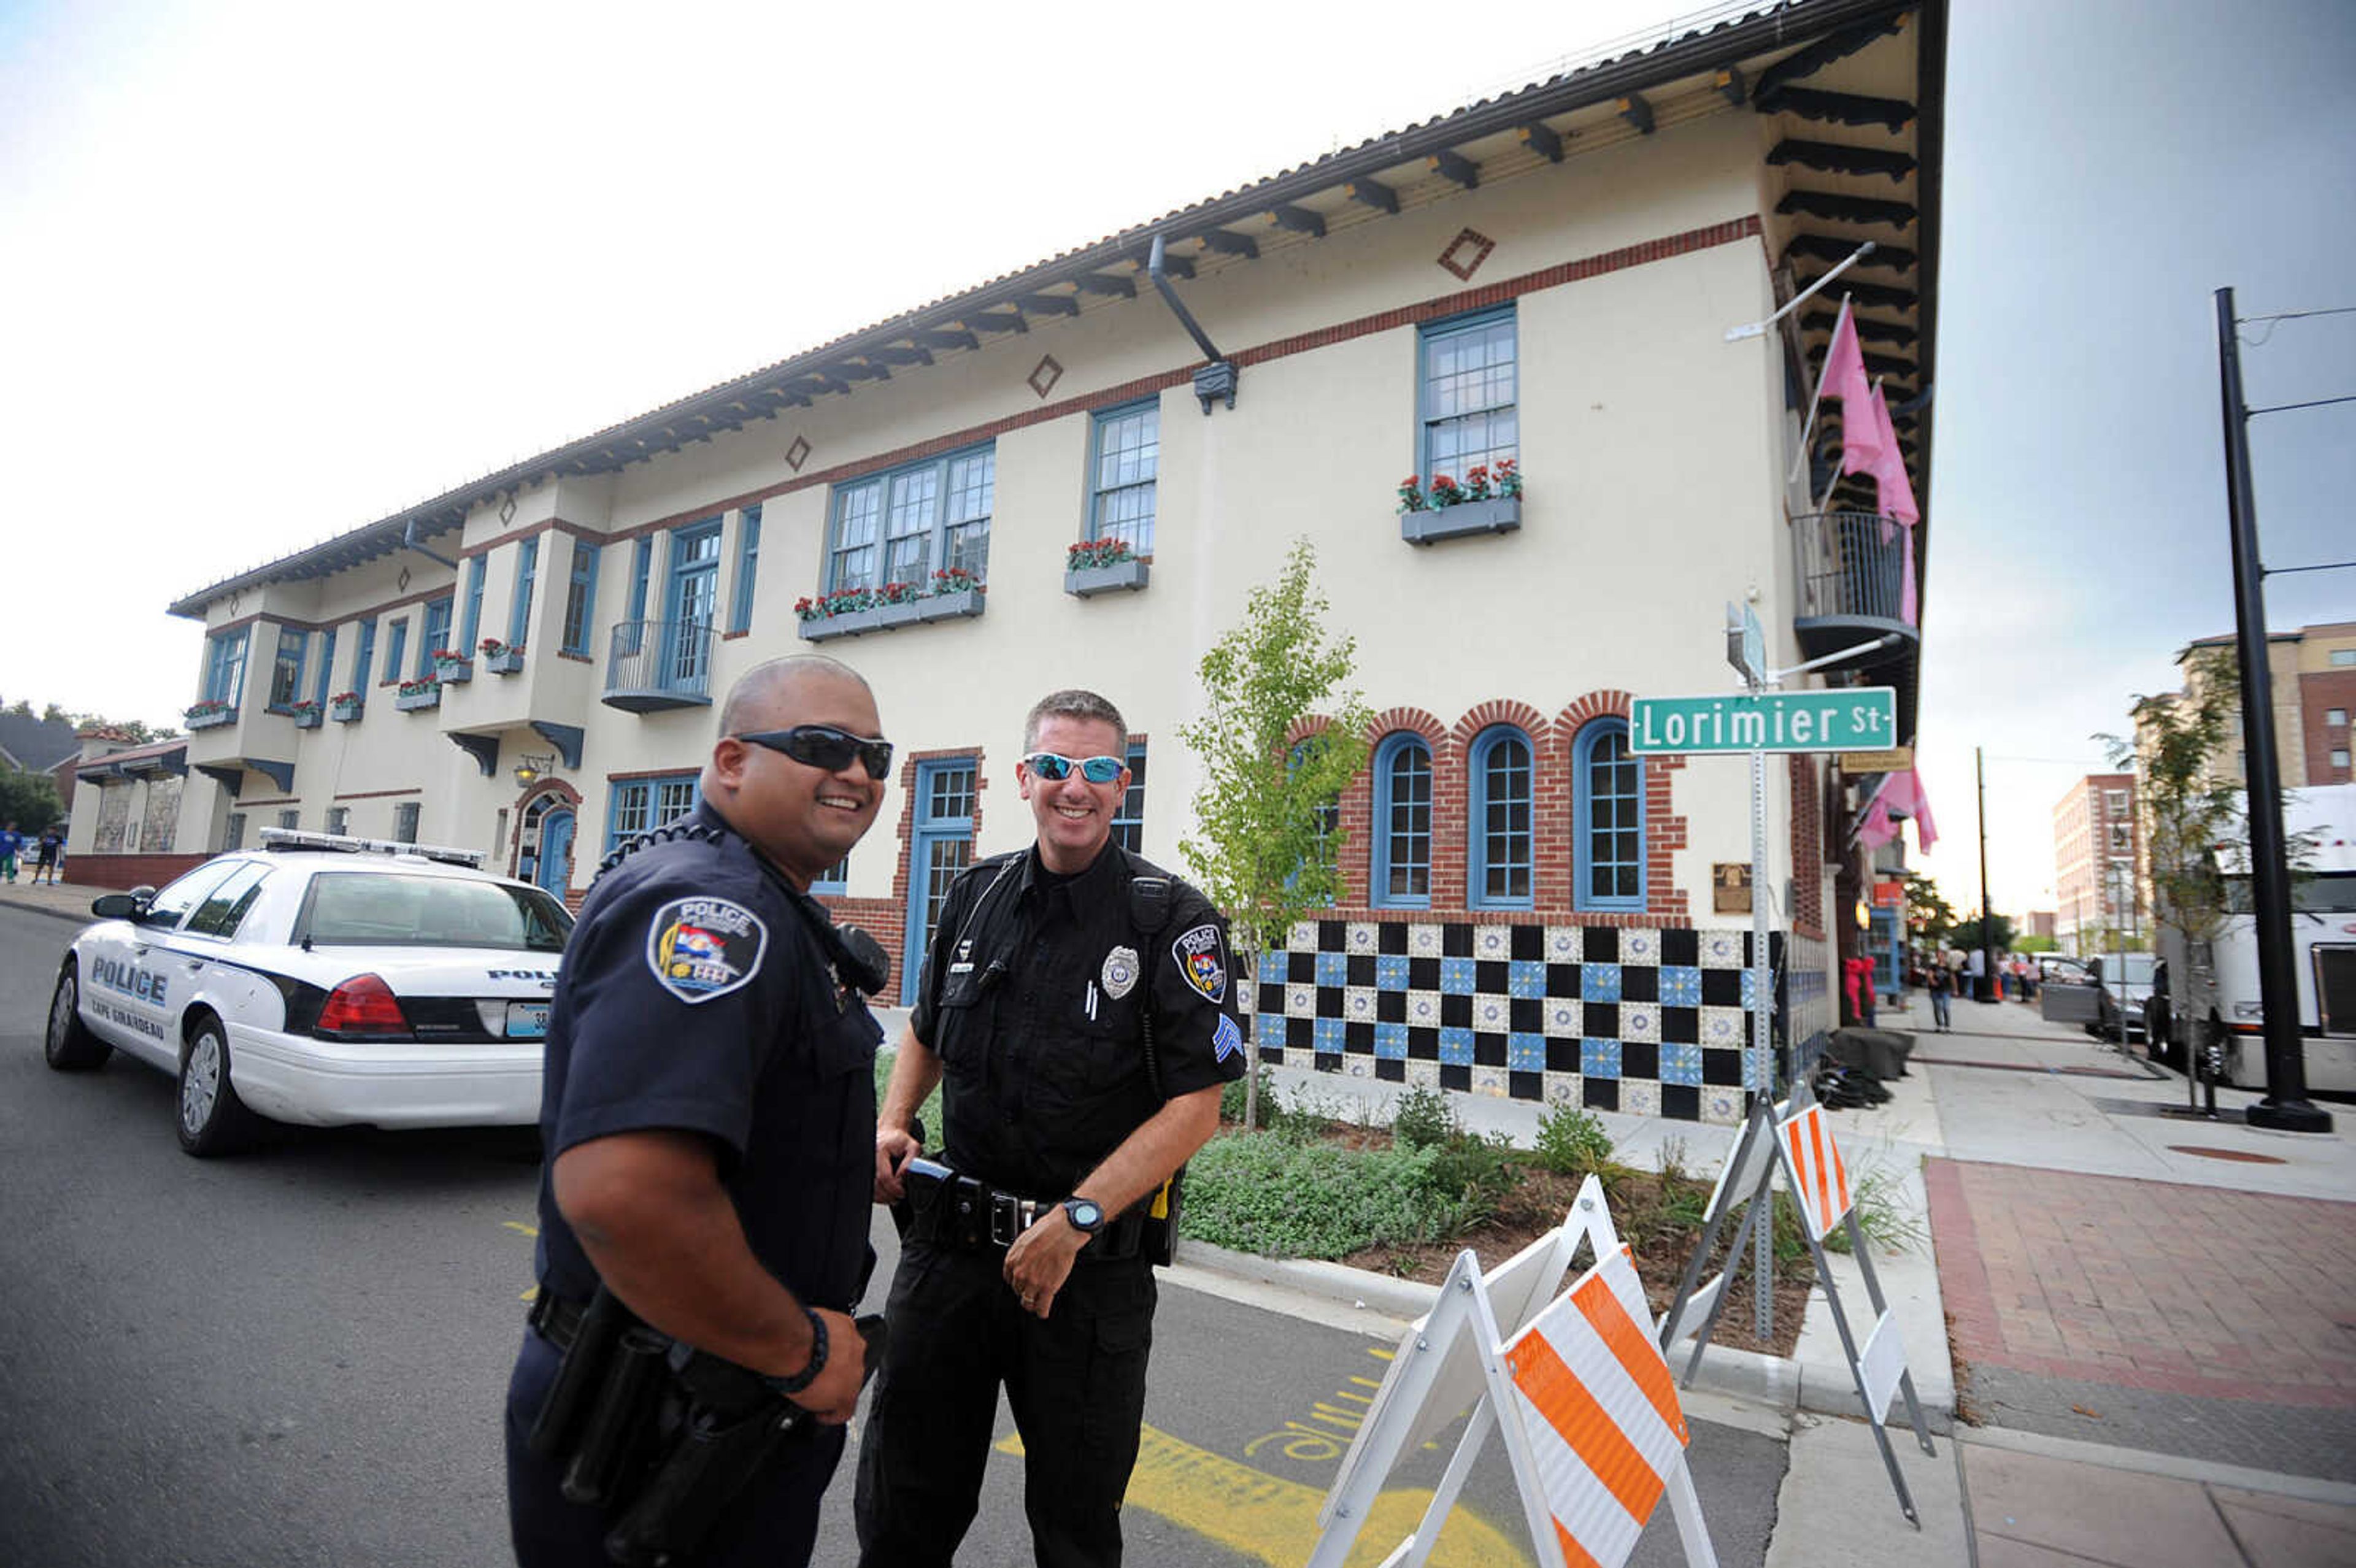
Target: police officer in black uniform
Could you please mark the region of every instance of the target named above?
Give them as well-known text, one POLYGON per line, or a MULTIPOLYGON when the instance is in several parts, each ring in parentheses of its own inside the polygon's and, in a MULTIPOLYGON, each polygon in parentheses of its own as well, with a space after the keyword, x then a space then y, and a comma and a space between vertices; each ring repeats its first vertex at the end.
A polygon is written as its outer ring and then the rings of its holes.
POLYGON ((1038 826, 1033 848, 981 861, 960 876, 945 901, 875 1134, 876 1199, 902 1202, 909 1222, 886 1313, 894 1326, 861 1446, 856 1518, 866 1568, 946 1566, 975 1513, 1002 1382, 1026 1450, 1025 1505, 1037 1563, 1060 1568, 1120 1561, 1119 1507, 1138 1451, 1155 1295, 1148 1214, 1165 1181, 1216 1130, 1222 1085, 1246 1070, 1225 922, 1200 893, 1110 842, 1110 827, 1129 781, 1122 717, 1102 696, 1071 689, 1044 698, 1029 714, 1017 780, 1038 826), (945 1148, 938 1162, 919 1159, 915 1109, 944 1079, 945 1148))
POLYGON ((758 666, 731 691, 692 816, 624 847, 594 881, 565 955, 550 1020, 541 1127, 547 1157, 539 1200, 538 1296, 511 1379, 505 1418, 512 1541, 523 1566, 605 1564, 603 1540, 616 1509, 566 1500, 564 1455, 535 1453, 530 1433, 600 1283, 650 1329, 755 1372, 817 1418, 721 1514, 695 1563, 799 1564, 809 1556, 820 1495, 835 1469, 862 1379, 864 1346, 849 1316, 869 1270, 874 1114, 873 1058, 882 1032, 850 983, 859 957, 805 891, 811 878, 842 858, 875 819, 891 759, 866 683, 834 660, 805 656, 758 666))

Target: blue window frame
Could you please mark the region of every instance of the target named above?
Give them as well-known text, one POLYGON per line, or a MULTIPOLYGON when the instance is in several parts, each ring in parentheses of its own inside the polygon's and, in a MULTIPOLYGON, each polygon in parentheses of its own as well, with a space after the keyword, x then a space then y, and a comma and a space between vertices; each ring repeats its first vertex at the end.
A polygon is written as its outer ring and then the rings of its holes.
POLYGON ((314 699, 322 709, 327 706, 331 691, 331 684, 337 645, 337 631, 331 626, 323 632, 320 656, 314 689, 314 699))
POLYGON ((1617 718, 1593 720, 1580 731, 1573 747, 1575 890, 1574 907, 1580 910, 1639 910, 1644 906, 1644 782, 1641 760, 1629 752, 1627 722, 1617 718))
POLYGON ((909 852, 908 901, 904 936, 903 1001, 913 1005, 916 983, 950 887, 958 875, 971 862, 978 794, 978 770, 973 757, 926 761, 917 764, 909 852))
POLYGON ((1527 736, 1515 727, 1501 725, 1489 728, 1477 736, 1469 752, 1471 837, 1467 880, 1469 902, 1477 907, 1529 907, 1533 901, 1533 794, 1532 751, 1527 736))
POLYGON ((1428 484, 1433 475, 1446 475, 1462 484, 1472 466, 1490 465, 1518 455, 1516 320, 1512 306, 1430 325, 1422 330, 1419 345, 1419 421, 1417 471, 1428 484))
POLYGON ((1430 750, 1420 736, 1402 731, 1385 738, 1377 747, 1373 762, 1374 800, 1373 862, 1369 880, 1370 902, 1378 907, 1426 908, 1430 906, 1433 783, 1430 750))
POLYGON ((813 879, 809 891, 815 894, 844 894, 847 890, 848 853, 813 879))
POLYGON ((1158 464, 1158 401, 1150 400, 1100 412, 1095 420, 1089 537, 1126 541, 1134 556, 1149 556, 1153 552, 1158 464))
POLYGON ((519 548, 518 576, 511 606, 508 642, 511 647, 524 645, 528 636, 540 539, 535 536, 522 540, 519 548))
POLYGON ((597 572, 601 552, 600 546, 576 538, 573 546, 561 639, 562 651, 586 655, 594 624, 597 572))
POLYGON ((486 557, 478 553, 467 560, 464 619, 457 646, 459 651, 470 659, 477 651, 486 573, 486 557))
POLYGON ((644 621, 651 571, 653 543, 650 537, 641 537, 635 542, 632 569, 633 576, 626 619, 636 622, 644 621))
POLYGON ((390 624, 385 667, 387 683, 398 682, 403 678, 402 670, 408 635, 408 621, 406 617, 393 619, 390 624))
POLYGON ((930 587, 934 571, 957 567, 986 581, 989 537, 994 499, 994 446, 986 444, 926 462, 880 473, 836 487, 830 529, 826 591, 879 587, 894 582, 930 587))
POLYGON ((1111 837, 1131 853, 1142 854, 1141 837, 1147 769, 1146 745, 1142 742, 1133 742, 1127 747, 1126 760, 1130 774, 1130 780, 1110 825, 1111 837))
MULTIPOLYGON (((1333 805, 1320 808, 1315 813, 1316 838, 1321 847, 1329 844, 1341 825, 1338 802, 1333 805)), ((1288 754, 1288 771, 1295 770, 1307 754, 1312 738, 1306 738, 1294 743, 1288 754)), ((1288 887, 1297 881, 1298 869, 1288 877, 1288 887)), ((1324 902, 1330 904, 1333 901, 1330 896, 1324 902)))
POLYGON ((354 670, 350 689, 365 703, 372 673, 377 628, 377 621, 372 617, 360 623, 354 670))
POLYGON ((234 708, 241 703, 242 677, 251 627, 241 627, 232 632, 219 633, 208 639, 206 667, 202 695, 205 699, 227 702, 234 708))
POLYGON ((625 840, 687 816, 697 805, 698 773, 688 773, 613 782, 607 816, 606 848, 609 853, 625 840))
POLYGON ((756 578, 763 510, 758 504, 744 508, 740 523, 734 595, 729 629, 736 634, 749 630, 756 578))
POLYGON ((289 627, 281 627, 272 670, 267 707, 271 711, 286 712, 300 697, 301 679, 309 634, 289 627))
POLYGON ((436 651, 447 647, 455 604, 454 596, 445 596, 428 602, 424 604, 418 654, 416 675, 420 679, 434 673, 436 651))

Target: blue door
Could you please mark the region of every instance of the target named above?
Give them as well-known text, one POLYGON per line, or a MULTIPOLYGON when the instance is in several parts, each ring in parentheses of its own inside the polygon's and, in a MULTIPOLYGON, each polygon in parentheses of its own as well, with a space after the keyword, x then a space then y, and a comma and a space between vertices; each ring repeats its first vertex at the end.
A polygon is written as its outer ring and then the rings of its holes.
POLYGON ((1866 952, 1874 961, 1874 982, 1878 996, 1895 1001, 1900 992, 1901 981, 1898 910, 1876 908, 1870 911, 1866 952))
POLYGON ((718 566, 721 545, 720 527, 716 522, 682 529, 674 536, 672 553, 672 583, 666 626, 667 644, 663 688, 702 693, 708 687, 713 624, 716 618, 718 566))
POLYGON ((540 850, 534 879, 536 884, 562 901, 569 880, 575 821, 575 814, 568 809, 552 809, 542 817, 540 838, 540 850))
POLYGON ((902 1002, 913 1006, 916 999, 916 977, 920 974, 948 892, 957 875, 970 863, 976 796, 976 770, 970 758, 920 763, 916 785, 916 812, 911 837, 902 1002))

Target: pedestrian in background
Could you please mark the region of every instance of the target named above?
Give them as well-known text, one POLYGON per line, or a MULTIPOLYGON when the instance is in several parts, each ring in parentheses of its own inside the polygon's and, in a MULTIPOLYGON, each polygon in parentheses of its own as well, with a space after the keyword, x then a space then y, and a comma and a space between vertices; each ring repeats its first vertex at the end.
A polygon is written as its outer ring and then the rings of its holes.
POLYGON ((0 829, 0 875, 5 875, 5 881, 13 884, 18 880, 18 858, 24 843, 23 836, 17 831, 16 822, 11 821, 0 829))
POLYGON ((1954 984, 1953 973, 1944 961, 1934 961, 1930 969, 1928 987, 1936 1032, 1951 1032, 1951 1000, 1954 984))
POLYGON ((39 840, 37 864, 32 880, 36 883, 41 881, 44 872, 51 886, 57 883, 62 864, 64 850, 64 837, 61 829, 52 827, 43 832, 39 840))

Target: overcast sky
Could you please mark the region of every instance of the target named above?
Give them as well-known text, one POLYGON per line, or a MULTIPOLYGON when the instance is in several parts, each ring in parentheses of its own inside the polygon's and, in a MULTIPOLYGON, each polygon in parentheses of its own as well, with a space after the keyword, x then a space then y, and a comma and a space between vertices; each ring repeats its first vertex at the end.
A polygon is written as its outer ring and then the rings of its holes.
MULTIPOLYGON (((0 616, 0 696, 170 723, 196 689, 199 630, 162 607, 195 587, 368 522, 548 447, 912 306, 1493 90, 1692 5, 1493 0, 1474 26, 1431 30, 1429 6, 1292 7, 1210 0, 1180 10, 866 6, 412 4, 391 10, 286 4, 0 4, 0 417, 7 612, 0 616)), ((2211 290, 2231 283, 2244 315, 2356 304, 2356 8, 2340 0, 2261 0, 2227 10, 2194 0, 1960 0, 1953 17, 1921 756, 1945 836, 1928 865, 1957 905, 1977 902, 1972 748, 1987 750, 1990 880, 1999 910, 2051 903, 2051 808, 2137 693, 2171 686, 2176 648, 2232 625, 2211 290)), ((2267 559, 2286 566, 2355 556, 2356 404, 2260 419, 2253 441, 2267 559)), ((2356 392, 2356 315, 2280 323, 2244 353, 2254 404, 2356 392)), ((2356 618, 2356 571, 2275 579, 2271 624, 2356 618)))

